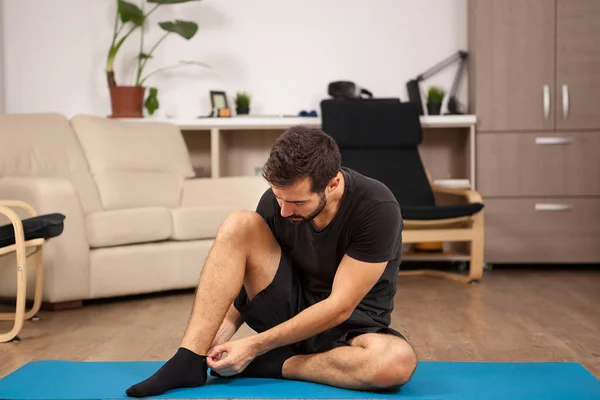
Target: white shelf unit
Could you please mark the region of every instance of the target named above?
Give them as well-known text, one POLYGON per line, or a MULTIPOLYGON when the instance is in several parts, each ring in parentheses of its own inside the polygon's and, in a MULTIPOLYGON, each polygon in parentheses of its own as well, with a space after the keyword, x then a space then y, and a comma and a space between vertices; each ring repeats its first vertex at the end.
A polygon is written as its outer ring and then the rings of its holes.
MULTIPOLYGON (((190 150, 192 161, 199 174, 216 178, 221 176, 244 175, 255 175, 264 163, 275 140, 285 130, 295 125, 302 125, 321 128, 321 121, 320 117, 249 116, 236 116, 224 118, 170 119, 145 118, 141 119, 124 119, 139 122, 167 122, 178 126, 182 132, 190 150)), ((475 188, 476 115, 442 115, 438 116, 420 116, 423 130, 423 143, 420 148, 424 164, 434 179, 444 182, 455 179, 463 187, 475 188)))

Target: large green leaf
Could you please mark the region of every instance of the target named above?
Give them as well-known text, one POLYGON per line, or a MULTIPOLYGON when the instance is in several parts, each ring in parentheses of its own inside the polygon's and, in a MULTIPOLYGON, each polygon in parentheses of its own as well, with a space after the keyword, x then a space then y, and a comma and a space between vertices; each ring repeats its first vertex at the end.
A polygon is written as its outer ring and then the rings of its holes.
POLYGON ((168 32, 176 33, 188 40, 192 38, 196 33, 198 29, 198 24, 194 22, 189 21, 175 20, 176 21, 160 22, 159 24, 162 29, 168 32))
POLYGON ((122 0, 118 0, 118 11, 120 18, 123 23, 132 21, 135 25, 139 26, 143 25, 144 21, 144 14, 142 10, 136 5, 132 3, 122 0))
POLYGON ((147 0, 148 3, 163 4, 176 4, 189 2, 194 1, 201 1, 199 0, 147 0))

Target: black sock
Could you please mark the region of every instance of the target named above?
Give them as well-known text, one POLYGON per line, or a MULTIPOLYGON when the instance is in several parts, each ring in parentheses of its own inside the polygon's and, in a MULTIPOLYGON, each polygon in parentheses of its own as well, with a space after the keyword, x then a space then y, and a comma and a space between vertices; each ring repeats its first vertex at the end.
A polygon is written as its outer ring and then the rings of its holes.
MULTIPOLYGON (((239 374, 230 377, 242 377, 265 378, 283 379, 282 370, 284 361, 298 354, 289 346, 285 346, 270 351, 256 358, 239 374)), ((210 376, 223 377, 211 369, 210 376)))
POLYGON ((177 388, 194 387, 204 385, 207 379, 207 371, 206 356, 202 356, 184 348, 179 348, 176 354, 169 360, 153 375, 147 379, 127 389, 126 394, 131 397, 142 397, 159 395, 169 390, 177 388))

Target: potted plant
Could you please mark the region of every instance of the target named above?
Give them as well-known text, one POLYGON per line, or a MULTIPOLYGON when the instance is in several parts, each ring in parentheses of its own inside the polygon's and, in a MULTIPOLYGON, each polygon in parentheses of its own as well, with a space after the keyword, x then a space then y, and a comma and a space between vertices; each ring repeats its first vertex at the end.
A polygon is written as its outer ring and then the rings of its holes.
POLYGON ((117 8, 112 40, 107 57, 105 70, 110 93, 112 113, 111 117, 115 118, 132 117, 143 117, 144 105, 151 116, 159 107, 157 88, 149 88, 147 97, 144 102, 144 96, 146 89, 144 83, 149 77, 163 71, 177 67, 193 64, 208 67, 206 64, 190 61, 181 61, 175 65, 158 69, 144 76, 143 71, 158 46, 171 34, 175 34, 189 41, 197 32, 198 26, 195 22, 179 20, 158 22, 158 26, 165 32, 149 50, 144 51, 144 28, 150 15, 161 6, 184 3, 197 0, 142 0, 140 7, 124 0, 117 0, 117 8), (115 79, 114 64, 117 55, 123 44, 139 27, 140 31, 140 52, 137 57, 137 71, 134 85, 119 85, 115 79), (144 12, 144 1, 154 5, 148 12, 144 12))
POLYGON ((251 97, 249 93, 242 91, 238 91, 234 99, 236 106, 236 113, 239 115, 244 115, 249 114, 251 97))
POLYGON ((441 112, 441 107, 443 99, 446 93, 442 87, 436 86, 431 86, 428 91, 427 104, 428 115, 439 115, 441 112))

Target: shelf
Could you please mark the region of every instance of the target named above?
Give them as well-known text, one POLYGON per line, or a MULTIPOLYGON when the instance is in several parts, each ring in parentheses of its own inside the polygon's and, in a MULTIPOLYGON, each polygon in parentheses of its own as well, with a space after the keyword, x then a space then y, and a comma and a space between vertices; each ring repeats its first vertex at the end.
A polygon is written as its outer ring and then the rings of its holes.
MULTIPOLYGON (((321 117, 306 117, 275 115, 252 115, 215 118, 176 118, 170 119, 159 117, 125 118, 120 121, 136 123, 166 123, 178 127, 183 135, 194 166, 203 175, 209 175, 213 178, 242 175, 256 175, 256 169, 264 164, 274 143, 284 130, 296 125, 300 125, 321 128, 321 117)), ((432 176, 442 178, 464 178, 466 179, 449 182, 443 179, 439 185, 475 189, 475 135, 477 119, 475 115, 437 115, 435 116, 420 116, 421 124, 425 132, 420 150, 423 161, 432 176)))
POLYGON ((429 253, 425 252, 418 252, 410 251, 402 254, 402 261, 469 261, 470 257, 468 253, 447 252, 443 252, 437 253, 433 252, 429 253))
MULTIPOLYGON (((286 129, 295 125, 300 125, 317 127, 321 126, 321 117, 290 117, 268 116, 234 116, 236 117, 212 118, 183 119, 145 118, 127 118, 122 120, 126 121, 150 123, 153 122, 159 122, 175 124, 182 130, 209 130, 213 128, 217 128, 221 130, 250 130, 273 129, 286 129)), ((477 123, 475 115, 442 115, 438 116, 420 116, 422 128, 466 127, 472 126, 477 123)))
POLYGON ((433 181, 437 186, 450 188, 463 189, 469 189, 472 187, 471 183, 469 179, 434 179, 433 181))
POLYGON ((433 127, 437 128, 462 127, 469 127, 473 126, 477 123, 477 119, 475 115, 440 115, 438 116, 422 116, 420 117, 422 128, 426 128, 433 127))
POLYGON ((235 117, 209 118, 187 119, 164 119, 152 118, 130 119, 122 119, 126 121, 139 122, 158 122, 176 124, 181 130, 209 130, 216 127, 220 130, 258 130, 281 129, 287 129, 295 125, 302 125, 307 126, 320 127, 321 123, 321 119, 317 117, 265 117, 237 116, 235 117))

